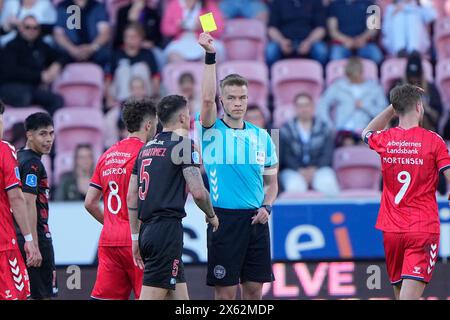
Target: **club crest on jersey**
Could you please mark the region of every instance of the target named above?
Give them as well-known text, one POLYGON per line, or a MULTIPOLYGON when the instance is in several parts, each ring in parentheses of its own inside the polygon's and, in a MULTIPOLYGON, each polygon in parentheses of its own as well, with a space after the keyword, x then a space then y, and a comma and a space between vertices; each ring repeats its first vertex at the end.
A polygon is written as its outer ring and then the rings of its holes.
POLYGON ((30 187, 37 187, 37 176, 34 174, 28 174, 26 177, 26 179, 25 184, 30 187))
POLYGON ((18 167, 14 167, 16 168, 13 170, 15 170, 15 174, 18 180, 19 179, 20 181, 20 172, 18 167))

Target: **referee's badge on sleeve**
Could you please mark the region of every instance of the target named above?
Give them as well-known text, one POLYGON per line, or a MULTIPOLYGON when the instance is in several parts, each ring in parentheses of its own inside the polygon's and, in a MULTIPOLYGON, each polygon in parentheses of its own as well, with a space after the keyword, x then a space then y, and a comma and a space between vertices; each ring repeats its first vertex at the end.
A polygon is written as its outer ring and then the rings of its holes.
POLYGON ((265 163, 265 152, 263 151, 256 151, 256 163, 259 165, 264 165, 265 163))
POLYGON ((15 167, 14 171, 15 169, 15 174, 18 180, 20 180, 20 172, 18 167, 15 167))

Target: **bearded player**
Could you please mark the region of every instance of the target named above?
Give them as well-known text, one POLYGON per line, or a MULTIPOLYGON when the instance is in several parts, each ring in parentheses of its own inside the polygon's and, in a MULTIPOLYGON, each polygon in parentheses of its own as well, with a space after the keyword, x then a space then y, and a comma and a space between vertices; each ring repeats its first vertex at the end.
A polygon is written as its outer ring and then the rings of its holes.
POLYGON ((115 144, 103 154, 99 160, 92 178, 85 200, 85 207, 92 216, 104 226, 100 237, 98 253, 99 263, 96 282, 91 295, 91 299, 106 300, 128 300, 132 290, 137 300, 140 295, 142 285, 143 271, 134 264, 131 247, 132 243, 126 199, 130 177, 137 156, 142 146, 155 135, 157 123, 156 116, 156 108, 153 102, 147 98, 142 100, 127 100, 123 106, 123 120, 129 133, 127 138, 115 144), (99 201, 103 195, 104 210, 99 209, 99 201))
POLYGON ((423 118, 424 108, 422 101, 423 89, 407 84, 394 88, 390 93, 390 106, 369 123, 362 135, 365 142, 380 155, 382 164, 383 190, 380 208, 376 228, 383 231, 387 270, 397 300, 406 300, 419 299, 430 280, 437 260, 440 234, 440 223, 436 198, 436 192, 439 172, 444 172, 446 179, 450 182, 450 157, 446 145, 441 137, 434 132, 421 128, 419 124, 423 118), (399 126, 384 130, 395 115, 399 116, 399 126))

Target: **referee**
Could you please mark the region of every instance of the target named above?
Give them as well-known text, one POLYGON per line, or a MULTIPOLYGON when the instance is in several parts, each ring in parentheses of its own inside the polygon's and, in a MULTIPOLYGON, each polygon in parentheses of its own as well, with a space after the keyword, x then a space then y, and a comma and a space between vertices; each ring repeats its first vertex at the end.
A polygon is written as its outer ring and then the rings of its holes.
POLYGON ((207 33, 202 33, 199 38, 199 43, 206 51, 204 76, 202 86, 202 102, 201 115, 196 117, 196 125, 200 135, 203 162, 209 179, 212 202, 221 224, 220 229, 214 233, 208 227, 208 261, 207 284, 215 287, 215 299, 236 299, 237 284, 242 283, 242 299, 261 300, 263 283, 273 281, 271 262, 269 226, 267 224, 272 205, 278 192, 277 175, 278 161, 273 141, 266 131, 243 120, 247 109, 248 99, 248 84, 246 79, 236 74, 227 75, 220 83, 220 99, 224 112, 223 118, 217 120, 216 93, 216 73, 214 39, 207 33))
POLYGON ((136 265, 145 271, 140 300, 161 300, 167 298, 184 300, 189 299, 184 273, 184 267, 181 259, 183 246, 183 230, 181 221, 186 215, 184 208, 187 194, 185 190, 187 186, 199 208, 204 211, 213 230, 218 228, 219 222, 213 210, 209 194, 204 186, 200 170, 200 155, 194 148, 194 143, 188 136, 190 125, 189 109, 185 98, 177 95, 163 97, 157 107, 157 115, 163 126, 163 131, 157 135, 141 149, 133 170, 128 191, 127 200, 132 237, 133 257, 136 265), (138 217, 142 224, 139 231, 138 217))

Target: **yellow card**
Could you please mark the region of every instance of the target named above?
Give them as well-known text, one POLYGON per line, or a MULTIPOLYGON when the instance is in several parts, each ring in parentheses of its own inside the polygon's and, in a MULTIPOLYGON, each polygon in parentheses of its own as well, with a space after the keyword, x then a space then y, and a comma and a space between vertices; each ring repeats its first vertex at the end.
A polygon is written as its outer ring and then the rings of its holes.
POLYGON ((217 28, 212 12, 210 12, 199 17, 203 31, 206 32, 211 32, 217 30, 217 28))

